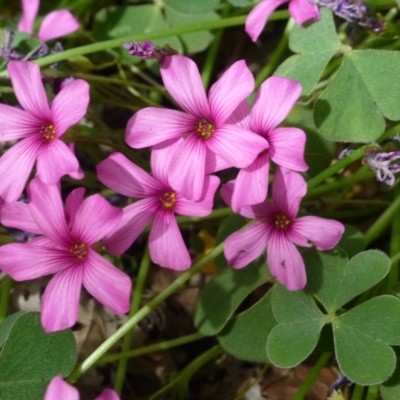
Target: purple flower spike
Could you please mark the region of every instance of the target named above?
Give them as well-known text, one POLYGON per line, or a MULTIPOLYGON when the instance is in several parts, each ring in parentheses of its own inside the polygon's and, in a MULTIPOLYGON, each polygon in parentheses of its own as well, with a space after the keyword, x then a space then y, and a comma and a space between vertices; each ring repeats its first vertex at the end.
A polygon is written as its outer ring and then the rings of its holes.
POLYGON ((364 162, 368 163, 369 165, 374 171, 376 175, 376 179, 380 182, 383 182, 389 186, 393 186, 395 182, 395 178, 394 174, 400 171, 400 164, 391 164, 392 162, 400 159, 400 151, 386 153, 381 151, 379 147, 375 146, 370 146, 372 147, 367 148, 364 154, 364 162))
POLYGON ((147 59, 152 58, 152 54, 155 48, 155 47, 152 41, 138 42, 133 41, 129 43, 122 43, 122 46, 126 49, 127 49, 130 55, 139 57, 147 59))

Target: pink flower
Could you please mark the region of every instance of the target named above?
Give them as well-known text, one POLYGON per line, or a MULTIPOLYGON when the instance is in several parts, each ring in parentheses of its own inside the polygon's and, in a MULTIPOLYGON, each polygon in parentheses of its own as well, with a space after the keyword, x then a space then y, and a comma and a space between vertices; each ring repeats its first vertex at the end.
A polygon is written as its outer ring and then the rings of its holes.
POLYGON ((6 141, 22 139, 4 154, 0 159, 0 196, 7 201, 15 201, 20 197, 26 182, 36 161, 36 171, 45 184, 56 184, 63 175, 79 172, 79 163, 74 153, 61 139, 68 128, 80 121, 85 114, 89 103, 89 85, 85 81, 78 79, 64 87, 57 95, 52 102, 50 108, 41 78, 40 69, 34 62, 9 61, 8 70, 16 96, 23 110, 0 103, 0 141, 6 141))
POLYGON ((46 185, 38 178, 34 178, 29 187, 30 202, 28 206, 21 204, 17 207, 11 207, 2 212, 2 222, 17 228, 27 228, 42 235, 26 243, 12 243, 0 247, 0 269, 18 281, 33 279, 50 274, 56 274, 46 288, 42 300, 41 320, 46 331, 50 332, 65 329, 75 324, 77 318, 80 292, 82 284, 92 296, 115 313, 126 313, 130 307, 131 280, 128 276, 98 254, 92 247, 105 236, 111 234, 117 227, 122 217, 123 211, 112 206, 99 195, 92 195, 83 201, 84 189, 80 188, 71 192, 66 201, 66 215, 57 185, 46 185), (29 207, 30 214, 25 207, 29 207), (19 215, 18 209, 22 211, 19 215))
POLYGON ((197 200, 203 195, 204 174, 232 166, 243 168, 249 165, 261 151, 268 147, 267 142, 259 136, 240 127, 226 122, 231 114, 252 91, 254 87, 254 79, 244 61, 238 61, 229 68, 211 88, 207 97, 196 64, 188 58, 178 55, 165 57, 161 67, 161 73, 164 84, 171 95, 185 112, 150 107, 139 111, 129 120, 126 132, 126 141, 132 148, 142 148, 184 137, 173 156, 169 172, 175 188, 188 199, 197 200))
MULTIPOLYGON (((45 395, 44 400, 79 400, 80 397, 77 389, 64 381, 60 376, 55 376, 51 381, 46 391, 45 395)), ((120 400, 120 398, 116 392, 110 389, 106 389, 94 400, 120 400)))
POLYGON ((243 206, 261 203, 266 199, 268 190, 269 162, 270 157, 277 165, 296 171, 306 171, 308 167, 304 160, 304 155, 306 136, 304 132, 298 128, 286 127, 276 128, 286 117, 300 95, 302 86, 296 81, 281 77, 274 76, 266 80, 261 86, 255 98, 251 113, 247 102, 242 102, 230 119, 245 129, 255 132, 267 140, 269 146, 268 150, 261 152, 249 166, 240 170, 234 185, 231 204, 232 209, 236 212, 243 206))
MULTIPOLYGON (((296 218, 301 200, 307 192, 306 183, 299 173, 282 168, 276 172, 273 184, 272 193, 273 203, 266 201, 257 205, 244 207, 240 210, 240 214, 248 218, 256 218, 256 221, 247 226, 242 230, 234 233, 226 239, 224 252, 229 264, 235 268, 242 268, 260 256, 265 249, 267 250, 267 261, 271 274, 289 290, 301 290, 306 285, 306 273, 303 260, 295 244, 306 247, 314 245, 320 250, 329 250, 336 246, 344 231, 344 225, 334 220, 311 216, 296 218)), ((229 187, 222 192, 223 199, 229 203, 229 187)))
MULTIPOLYGON (((70 34, 79 29, 79 23, 71 13, 67 10, 58 10, 50 13, 44 18, 39 29, 38 36, 39 40, 43 42, 70 34)), ((22 0, 22 7, 23 11, 22 16, 18 24, 18 31, 25 32, 32 36, 33 34, 33 24, 38 12, 40 0, 22 0)))
MULTIPOLYGON (((149 245, 150 255, 153 262, 167 268, 178 270, 184 270, 190 267, 191 260, 174 216, 175 213, 190 216, 206 216, 212 211, 214 194, 219 184, 219 179, 214 176, 208 176, 204 178, 204 185, 199 201, 195 202, 187 199, 179 192, 173 189, 173 175, 171 175, 169 166, 171 155, 175 149, 170 147, 164 147, 160 145, 152 149, 151 161, 152 176, 131 162, 120 153, 115 153, 99 164, 97 168, 98 178, 104 185, 126 196, 143 199, 124 208, 124 216, 118 230, 104 240, 107 251, 116 255, 123 253, 137 238, 149 223, 153 222, 149 238, 149 245)), ((182 139, 173 145, 173 147, 180 147, 182 139)))
POLYGON ((254 43, 258 38, 271 13, 282 4, 289 2, 289 12, 296 22, 298 24, 302 24, 311 19, 319 20, 320 16, 318 8, 315 4, 308 0, 262 0, 259 4, 254 7, 246 19, 245 30, 249 35, 254 43))

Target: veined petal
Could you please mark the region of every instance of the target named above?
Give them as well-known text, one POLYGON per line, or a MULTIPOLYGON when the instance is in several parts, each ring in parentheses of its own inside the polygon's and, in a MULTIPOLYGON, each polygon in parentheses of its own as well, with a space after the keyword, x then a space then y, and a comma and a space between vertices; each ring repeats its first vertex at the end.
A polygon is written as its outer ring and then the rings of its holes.
POLYGON ((40 147, 37 158, 37 174, 44 183, 51 185, 58 183, 61 177, 73 172, 78 171, 79 167, 79 163, 74 153, 70 149, 62 140, 55 138, 56 139, 49 140, 40 147))
POLYGON ((153 146, 151 152, 151 171, 153 176, 161 183, 165 186, 169 186, 168 178, 170 171, 170 166, 174 153, 179 145, 183 142, 183 138, 169 141, 153 146))
POLYGON ((189 58, 178 54, 173 56, 165 57, 161 65, 160 71, 165 87, 177 103, 188 113, 199 118, 207 118, 210 116, 209 107, 203 84, 196 63, 189 58))
POLYGON ((9 149, 0 159, 0 195, 5 201, 12 202, 18 200, 24 189, 27 180, 35 163, 40 146, 40 141, 35 137, 30 137, 22 140, 9 149))
MULTIPOLYGON (((67 10, 58 10, 50 13, 44 18, 41 25, 39 29, 38 36, 39 40, 43 42, 64 36, 68 35, 74 32, 79 29, 79 23, 71 13, 67 10)), ((79 101, 78 97, 76 100, 79 101)))
POLYGON ((235 182, 235 180, 230 180, 232 181, 229 181, 225 184, 222 185, 220 192, 220 194, 225 203, 230 207, 231 207, 232 198, 235 182))
POLYGON ((232 166, 239 168, 245 168, 253 162, 260 152, 268 148, 268 143, 263 137, 253 132, 247 131, 235 125, 224 124, 214 132, 213 136, 206 141, 207 148, 222 158, 232 166))
MULTIPOLYGON (((84 171, 79 167, 80 168, 76 171, 72 172, 68 174, 72 179, 79 180, 83 179, 85 175, 84 171)), ((71 142, 67 144, 67 145, 71 152, 75 155, 75 143, 73 142, 71 142)))
POLYGON ((133 148, 138 149, 152 146, 173 139, 177 140, 183 136, 194 131, 198 123, 198 118, 180 111, 165 109, 151 107, 147 107, 135 113, 129 120, 127 126, 125 135, 126 143, 133 148))
POLYGON ((35 19, 38 12, 40 0, 22 0, 22 16, 18 23, 18 31, 28 33, 29 35, 33 35, 33 24, 35 19))
POLYGON ((309 247, 314 244, 318 250, 328 250, 334 248, 340 240, 345 230, 344 225, 337 221, 313 216, 307 216, 294 220, 288 232, 288 237, 295 243, 301 246, 309 247))
POLYGON ((33 217, 36 222, 45 235, 60 244, 66 247, 70 245, 70 234, 65 219, 65 215, 62 201, 59 189, 57 185, 46 185, 37 177, 30 182, 28 191, 30 199, 29 206, 33 217))
POLYGON ((209 92, 209 97, 210 111, 214 122, 219 126, 225 122, 240 104, 243 101, 251 94, 254 88, 254 78, 251 72, 248 68, 244 60, 241 60, 236 62, 219 78, 217 82, 212 85, 209 92))
POLYGON ((318 20, 320 19, 320 14, 317 5, 312 3, 308 0, 290 0, 289 5, 289 11, 292 17, 293 17, 297 24, 302 24, 307 21, 311 19, 318 20))
POLYGON ((159 207, 159 200, 156 198, 150 198, 141 200, 128 206, 123 209, 123 217, 116 231, 111 235, 103 239, 103 242, 108 252, 114 255, 119 255, 125 252, 133 243, 150 222, 151 222, 158 211, 159 207))
POLYGON ((252 124, 253 130, 260 134, 264 134, 274 128, 284 120, 301 94, 301 85, 295 80, 277 76, 272 76, 265 81, 261 86, 256 96, 252 110, 252 124))
POLYGON ((203 191, 202 195, 198 201, 194 201, 188 200, 181 196, 178 197, 174 208, 174 212, 178 214, 190 216, 196 216, 200 217, 208 215, 212 212, 215 193, 219 185, 220 181, 218 177, 214 176, 206 176, 204 180, 203 191))
POLYGON ((152 261, 160 266, 180 271, 188 269, 191 264, 191 260, 173 213, 171 212, 162 212, 157 214, 154 220, 149 237, 149 250, 152 261))
POLYGON ((281 283, 285 285, 286 289, 292 291, 304 289, 307 280, 304 262, 298 250, 292 242, 283 234, 272 234, 269 238, 267 252, 267 261, 271 274, 281 283))
POLYGON ((77 123, 85 116, 90 99, 89 86, 87 82, 81 79, 77 79, 62 88, 60 92, 56 96, 53 101, 51 106, 52 120, 55 126, 56 132, 56 137, 58 138, 64 134, 68 128, 77 123))
POLYGON ((271 13, 278 7, 289 0, 263 0, 253 8, 251 12, 248 15, 245 25, 245 30, 248 34, 254 43, 257 40, 265 25, 271 13))
POLYGON ((304 159, 304 155, 306 139, 306 135, 301 129, 286 127, 272 129, 268 134, 268 142, 270 146, 268 154, 274 162, 280 166, 296 171, 306 171, 308 167, 304 159))
POLYGON ((125 196, 136 198, 145 198, 154 195, 158 190, 162 189, 162 185, 148 173, 133 163, 122 154, 120 153, 113 153, 106 159, 101 162, 96 168, 97 172, 98 178, 104 185, 125 196))
POLYGON ((83 199, 85 192, 85 188, 81 187, 80 188, 74 189, 68 196, 65 203, 66 209, 67 221, 69 221, 69 225, 73 226, 76 214, 83 201, 83 199))
POLYGON ((240 170, 234 185, 231 207, 236 213, 244 206, 257 204, 262 202, 266 199, 268 191, 269 167, 269 158, 267 154, 261 154, 256 158, 254 162, 247 167, 240 170))
MULTIPOLYGON (((61 376, 55 376, 51 381, 46 391, 45 395, 44 400, 53 400, 57 399, 62 400, 79 400, 80 396, 78 390, 64 381, 61 376)), ((105 400, 107 399, 102 399, 105 400)))
POLYGON ((44 234, 33 218, 30 210, 29 205, 21 202, 3 202, 0 208, 0 217, 1 223, 5 226, 19 229, 23 231, 38 234, 44 234))
POLYGON ((274 177, 272 191, 272 195, 275 205, 284 213, 293 220, 294 220, 298 212, 300 203, 307 191, 307 184, 300 174, 297 173, 284 168, 278 168, 274 177))
POLYGON ((197 200, 201 197, 203 190, 205 172, 206 150, 206 145, 202 139, 194 135, 189 135, 178 147, 174 153, 170 166, 169 177, 169 182, 172 188, 189 200, 197 200))
POLYGON ((247 100, 243 100, 234 111, 227 120, 226 123, 229 124, 234 124, 238 125, 246 130, 252 131, 251 122, 251 115, 250 108, 248 104, 247 100))
POLYGON ((32 279, 36 279, 43 276, 56 273, 68 267, 68 260, 65 259, 66 251, 54 248, 40 246, 35 243, 29 242, 27 243, 13 243, 4 245, 0 247, 0 270, 8 274, 16 281, 23 281, 32 279))
POLYGON ((36 117, 44 122, 51 122, 51 114, 47 98, 42 81, 40 69, 38 65, 32 62, 20 61, 10 61, 8 65, 8 70, 14 91, 18 101, 24 110, 28 111, 36 117))
POLYGON ((46 332, 53 332, 69 328, 75 324, 78 316, 79 300, 81 289, 84 263, 78 263, 56 274, 49 283, 46 288, 42 298, 41 317, 42 324, 46 332))
POLYGON ((212 173, 215 172, 227 169, 231 167, 231 164, 229 163, 219 156, 211 151, 207 148, 206 153, 205 174, 207 175, 212 173))
POLYGON ((257 221, 232 234, 226 239, 224 247, 224 253, 229 265, 237 269, 245 267, 261 255, 264 250, 266 249, 269 232, 269 227, 263 222, 257 221))
POLYGON ((118 208, 113 206, 99 194, 95 194, 85 199, 79 208, 76 213, 74 224, 71 230, 72 235, 77 239, 80 239, 84 243, 89 246, 114 232, 121 220, 124 212, 118 208))
POLYGON ((94 400, 120 400, 120 398, 117 393, 114 390, 107 388, 100 394, 101 395, 94 400))
POLYGON ((90 250, 85 261, 85 267, 83 271, 83 283, 88 292, 100 302, 112 311, 118 314, 123 314, 129 311, 130 307, 130 298, 132 286, 131 280, 128 275, 118 269, 108 261, 93 250, 90 250))
POLYGON ((38 133, 43 122, 28 112, 15 107, 7 106, 9 105, 0 104, 0 118, 1 122, 0 127, 0 142, 21 139, 38 133))

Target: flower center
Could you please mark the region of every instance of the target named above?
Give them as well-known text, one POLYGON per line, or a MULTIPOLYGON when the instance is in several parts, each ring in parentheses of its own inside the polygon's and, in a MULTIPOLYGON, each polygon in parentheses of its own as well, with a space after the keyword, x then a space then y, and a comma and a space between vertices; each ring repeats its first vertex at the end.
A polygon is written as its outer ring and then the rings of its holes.
POLYGON ((84 260, 87 256, 88 252, 88 248, 86 244, 82 243, 76 243, 71 247, 70 252, 76 259, 80 261, 84 260))
POLYGON ((198 123, 196 130, 199 134, 201 138, 205 139, 209 139, 213 134, 215 132, 215 128, 214 124, 210 122, 203 118, 201 118, 198 123))
POLYGON ((48 124, 50 125, 42 125, 41 129, 40 127, 40 132, 46 140, 51 140, 55 138, 56 136, 56 130, 54 125, 52 124, 48 124))
POLYGON ((276 227, 279 229, 284 230, 288 228, 292 222, 290 218, 285 214, 281 212, 276 215, 275 220, 274 222, 276 227))
POLYGON ((173 208, 176 202, 176 193, 171 191, 172 192, 167 192, 163 194, 160 198, 162 205, 165 209, 169 210, 173 208))

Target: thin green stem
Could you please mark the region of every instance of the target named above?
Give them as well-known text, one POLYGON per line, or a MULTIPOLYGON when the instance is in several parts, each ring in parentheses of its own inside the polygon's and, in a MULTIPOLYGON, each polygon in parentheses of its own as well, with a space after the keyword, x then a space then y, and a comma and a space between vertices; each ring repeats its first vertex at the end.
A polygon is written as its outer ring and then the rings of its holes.
POLYGON ((363 393, 365 388, 364 386, 356 385, 355 386, 352 395, 351 400, 362 400, 363 397, 363 393))
MULTIPOLYGON (((151 263, 150 260, 149 249, 147 245, 144 254, 142 258, 136 283, 133 293, 131 305, 131 309, 129 315, 131 317, 135 315, 139 309, 142 296, 147 278, 151 263)), ((116 376, 114 387, 115 391, 119 394, 121 393, 125 377, 128 359, 129 358, 124 357, 119 361, 116 376)), ((133 330, 128 331, 123 340, 122 351, 123 354, 129 351, 131 347, 132 343, 132 339, 134 328, 133 330)))
POLYGON ((367 396, 366 394, 365 400, 376 400, 378 399, 379 391, 379 385, 368 386, 367 396))
MULTIPOLYGON (((153 40, 166 37, 177 36, 187 33, 216 29, 235 26, 243 25, 247 16, 242 16, 232 17, 214 21, 200 22, 196 24, 192 24, 163 30, 154 32, 125 36, 118 38, 99 42, 70 49, 35 60, 36 63, 40 66, 45 66, 74 57, 98 52, 114 48, 121 46, 121 42, 128 42, 133 40, 138 41, 153 40)), ((287 10, 273 12, 268 20, 274 20, 287 19, 289 15, 287 10)), ((0 74, 1 77, 8 76, 8 72, 3 70, 0 74)))
MULTIPOLYGON (((212 71, 213 71, 216 58, 220 45, 225 29, 220 29, 215 35, 214 39, 211 44, 207 52, 202 71, 201 75, 203 83, 205 88, 208 88, 210 82, 212 71)), ((226 4, 221 13, 222 18, 226 18, 229 14, 232 7, 228 4, 226 4)))
POLYGON ((378 238, 381 233, 390 225, 393 220, 394 216, 399 212, 400 206, 400 196, 398 196, 393 202, 381 215, 373 224, 364 235, 364 240, 367 247, 372 241, 378 238))
POLYGON ((202 269, 203 267, 217 256, 223 252, 224 241, 218 245, 209 253, 204 256, 201 260, 196 263, 188 270, 183 273, 164 290, 151 300, 134 315, 113 334, 107 339, 88 357, 84 360, 82 364, 78 364, 69 377, 68 382, 73 383, 85 372, 90 368, 116 343, 140 321, 151 312, 167 298, 173 294, 194 275, 202 269))
POLYGON ((366 146, 362 146, 355 150, 347 156, 340 160, 339 160, 334 164, 330 166, 319 174, 312 178, 308 182, 308 190, 309 190, 320 184, 343 168, 347 167, 350 164, 363 156, 366 146))
POLYGON ((289 35, 291 31, 295 25, 293 18, 290 18, 287 24, 283 34, 277 46, 271 55, 268 61, 258 74, 255 83, 256 89, 258 89, 263 82, 270 76, 278 65, 281 60, 283 55, 287 49, 288 45, 289 35))
POLYGON ((400 251, 397 253, 393 256, 392 256, 390 260, 391 260, 391 264, 394 264, 399 262, 400 260, 400 251))
POLYGON ((306 378, 295 395, 292 400, 303 400, 320 373, 323 368, 326 364, 332 357, 332 353, 323 353, 319 358, 306 378))
POLYGON ((6 276, 2 282, 1 281, 0 303, 0 322, 6 318, 8 314, 9 308, 10 296, 12 285, 13 287, 14 282, 10 276, 6 276))
POLYGON ((125 359, 137 357, 145 354, 167 350, 171 348, 179 346, 202 339, 206 337, 200 333, 195 333, 189 335, 155 344, 124 352, 102 357, 96 363, 96 365, 101 365, 125 359))

